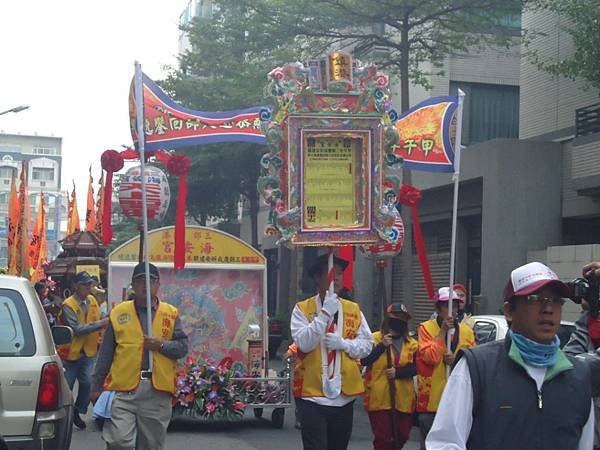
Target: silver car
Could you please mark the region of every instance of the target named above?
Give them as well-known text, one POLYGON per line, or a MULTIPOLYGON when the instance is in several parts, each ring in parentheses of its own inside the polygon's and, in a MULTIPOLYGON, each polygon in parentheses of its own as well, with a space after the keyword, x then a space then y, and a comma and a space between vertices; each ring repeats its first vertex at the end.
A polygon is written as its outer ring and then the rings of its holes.
MULTIPOLYGON (((502 339, 504 339, 509 329, 507 322, 504 316, 500 315, 477 315, 472 317, 474 324, 473 329, 476 342, 479 346, 484 343, 502 339)), ((575 328, 574 322, 562 321, 557 334, 560 340, 560 347, 562 348, 567 343, 572 332, 575 328)))
POLYGON ((5 442, 9 449, 52 449, 61 450, 70 448, 72 429, 73 404, 72 395, 64 376, 62 364, 54 345, 68 343, 72 338, 72 330, 67 327, 55 327, 51 330, 37 295, 27 279, 0 274, 0 436, 5 442))

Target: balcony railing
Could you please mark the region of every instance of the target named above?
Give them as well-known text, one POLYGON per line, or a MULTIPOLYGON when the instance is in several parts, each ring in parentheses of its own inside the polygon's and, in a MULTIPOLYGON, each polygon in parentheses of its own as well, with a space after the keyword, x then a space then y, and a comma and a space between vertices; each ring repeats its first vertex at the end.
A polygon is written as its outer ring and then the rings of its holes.
POLYGON ((576 118, 575 122, 576 126, 576 136, 584 136, 600 132, 600 102, 586 107, 577 109, 576 110, 576 118))

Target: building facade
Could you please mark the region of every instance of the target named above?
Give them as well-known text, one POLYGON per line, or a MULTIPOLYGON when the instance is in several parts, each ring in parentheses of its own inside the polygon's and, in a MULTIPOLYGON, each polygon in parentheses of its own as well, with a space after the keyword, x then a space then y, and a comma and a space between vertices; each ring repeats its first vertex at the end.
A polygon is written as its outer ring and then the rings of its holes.
POLYGON ((18 181, 24 164, 29 195, 30 209, 30 222, 32 227, 39 206, 40 194, 43 193, 46 201, 47 229, 46 235, 47 239, 48 259, 54 259, 60 251, 61 223, 66 218, 67 210, 67 204, 66 195, 60 191, 61 181, 62 155, 62 138, 45 136, 10 134, 0 134, 0 267, 6 267, 7 259, 8 203, 13 173, 18 181))

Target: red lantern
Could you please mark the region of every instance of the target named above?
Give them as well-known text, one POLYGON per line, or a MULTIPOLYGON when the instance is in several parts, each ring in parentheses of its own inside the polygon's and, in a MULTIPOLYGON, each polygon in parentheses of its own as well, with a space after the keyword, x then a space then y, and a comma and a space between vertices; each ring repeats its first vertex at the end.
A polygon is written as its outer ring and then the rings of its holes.
MULTIPOLYGON (((145 175, 147 199, 147 213, 148 219, 161 220, 164 218, 170 202, 170 190, 167 178, 163 171, 154 166, 148 165, 145 168, 145 175)), ((125 216, 137 218, 141 218, 142 214, 142 201, 141 166, 137 166, 129 169, 121 178, 121 183, 119 187, 119 203, 125 216)))

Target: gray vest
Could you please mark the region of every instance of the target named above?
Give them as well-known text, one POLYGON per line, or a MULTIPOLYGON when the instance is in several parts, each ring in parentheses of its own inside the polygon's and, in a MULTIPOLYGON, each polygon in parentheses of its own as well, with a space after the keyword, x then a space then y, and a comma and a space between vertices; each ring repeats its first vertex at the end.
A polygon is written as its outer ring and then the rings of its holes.
POLYGON ((569 359, 574 367, 559 373, 549 380, 544 381, 541 392, 538 396, 536 383, 521 366, 510 358, 508 354, 511 342, 509 337, 504 341, 497 341, 482 345, 472 349, 465 349, 460 352, 458 358, 465 356, 468 365, 473 389, 473 423, 467 445, 467 449, 478 450, 506 449, 517 450, 577 450, 582 430, 589 416, 591 403, 591 385, 589 369, 586 364, 574 359, 569 359))

